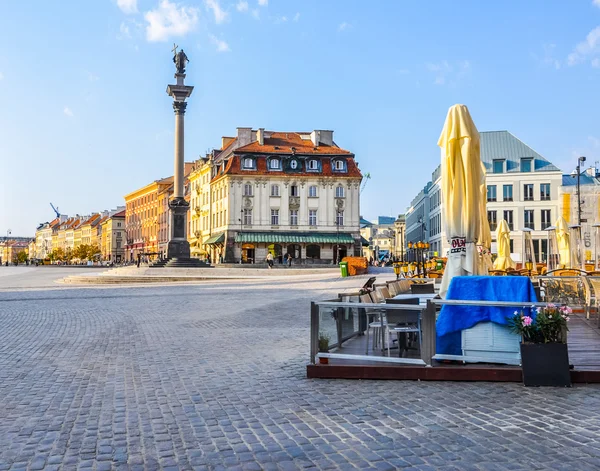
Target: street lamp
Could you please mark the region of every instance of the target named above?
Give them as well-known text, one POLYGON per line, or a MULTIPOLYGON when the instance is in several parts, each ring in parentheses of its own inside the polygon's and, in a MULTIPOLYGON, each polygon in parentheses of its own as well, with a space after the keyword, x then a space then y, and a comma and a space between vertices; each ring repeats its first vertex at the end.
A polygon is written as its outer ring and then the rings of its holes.
POLYGON ((242 264, 242 248, 243 244, 241 234, 242 236, 243 225, 244 211, 242 208, 240 211, 240 219, 239 217, 240 225, 240 257, 239 264, 242 264))
POLYGON ((340 210, 336 208, 336 222, 335 220, 337 236, 336 237, 337 242, 336 251, 336 257, 335 259, 336 263, 339 263, 340 247, 339 238, 340 214, 340 210))
POLYGON ((578 224, 581 225, 581 205, 580 186, 580 182, 581 168, 582 164, 586 161, 586 157, 581 155, 578 159, 578 164, 576 168, 577 176, 577 191, 578 213, 578 224))

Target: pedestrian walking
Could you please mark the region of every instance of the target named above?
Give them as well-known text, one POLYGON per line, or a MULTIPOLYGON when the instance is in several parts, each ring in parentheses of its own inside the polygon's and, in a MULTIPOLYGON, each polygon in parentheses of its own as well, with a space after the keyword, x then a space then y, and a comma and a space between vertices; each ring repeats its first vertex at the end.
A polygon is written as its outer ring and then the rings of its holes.
POLYGON ((269 269, 272 269, 273 265, 273 255, 269 252, 267 255, 266 259, 269 269))
POLYGON ((287 254, 287 262, 288 268, 291 268, 292 262, 292 256, 291 254, 287 254))

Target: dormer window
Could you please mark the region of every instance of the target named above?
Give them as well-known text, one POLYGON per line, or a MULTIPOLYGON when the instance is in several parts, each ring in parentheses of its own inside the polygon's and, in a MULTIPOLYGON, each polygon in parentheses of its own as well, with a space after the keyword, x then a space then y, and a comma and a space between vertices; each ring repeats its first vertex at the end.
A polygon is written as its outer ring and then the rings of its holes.
POLYGON ((498 160, 493 160, 493 167, 492 169, 494 174, 504 173, 504 160, 496 159, 498 160))
POLYGON ((291 160, 290 164, 290 168, 293 170, 296 170, 298 167, 298 161, 296 160, 291 160))
POLYGON ((334 170, 337 171, 342 171, 340 172, 346 171, 346 165, 345 161, 341 160, 335 160, 333 163, 334 170))
POLYGON ((521 172, 531 172, 532 170, 532 163, 533 159, 529 158, 522 158, 521 161, 521 172))
POLYGON ((279 170, 280 168, 280 163, 279 159, 275 158, 274 158, 269 161, 269 168, 272 170, 279 170))
POLYGON ((255 162, 253 158, 247 157, 243 159, 243 168, 246 169, 254 169, 255 167, 255 162))
POLYGON ((308 161, 308 170, 318 170, 318 161, 313 159, 308 161))

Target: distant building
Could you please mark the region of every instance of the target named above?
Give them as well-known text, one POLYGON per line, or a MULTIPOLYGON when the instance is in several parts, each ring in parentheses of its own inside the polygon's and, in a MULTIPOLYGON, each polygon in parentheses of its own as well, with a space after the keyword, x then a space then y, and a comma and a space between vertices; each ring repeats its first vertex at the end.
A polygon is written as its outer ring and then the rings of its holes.
POLYGON ((126 212, 124 209, 109 216, 104 217, 101 224, 101 251, 103 260, 115 263, 120 263, 124 260, 126 240, 125 220, 126 212))
POLYGON ((396 218, 387 216, 379 216, 376 223, 365 220, 361 218, 361 236, 366 242, 363 253, 366 258, 380 261, 391 257, 395 259, 401 260, 403 252, 403 245, 405 234, 405 216, 402 214, 396 218))

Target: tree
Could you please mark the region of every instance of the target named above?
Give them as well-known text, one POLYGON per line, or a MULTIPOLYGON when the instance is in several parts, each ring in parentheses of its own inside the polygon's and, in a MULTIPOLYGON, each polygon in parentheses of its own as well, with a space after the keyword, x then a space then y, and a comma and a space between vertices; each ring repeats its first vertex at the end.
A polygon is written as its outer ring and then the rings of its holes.
POLYGON ((100 248, 96 245, 90 245, 88 246, 87 255, 88 260, 93 260, 98 253, 100 252, 100 248))
POLYGON ((16 256, 18 262, 21 263, 25 263, 28 259, 28 255, 26 251, 22 250, 19 253, 18 251, 17 258, 16 256))

